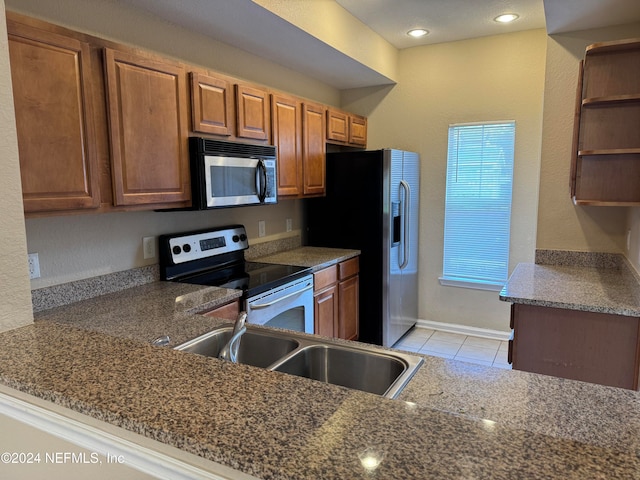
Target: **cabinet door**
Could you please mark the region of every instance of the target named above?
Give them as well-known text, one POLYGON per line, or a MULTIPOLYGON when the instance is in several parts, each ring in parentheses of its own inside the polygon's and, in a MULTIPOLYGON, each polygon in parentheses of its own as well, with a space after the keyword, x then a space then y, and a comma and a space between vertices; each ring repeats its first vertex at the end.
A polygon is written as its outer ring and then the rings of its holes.
POLYGON ((326 144, 325 121, 325 108, 321 105, 305 103, 303 106, 303 191, 304 195, 324 195, 326 191, 326 144))
POLYGON ((188 135, 186 73, 183 66, 110 49, 105 49, 105 61, 113 184, 115 205, 168 204, 179 202, 187 204, 190 199, 189 164, 187 141, 188 135))
POLYGON ((244 85, 236 84, 236 91, 237 132, 237 137, 259 140, 269 140, 270 136, 270 113, 268 92, 263 90, 244 85))
POLYGON ((339 320, 338 337, 343 339, 352 340, 357 340, 358 336, 359 310, 359 277, 357 275, 339 283, 339 289, 338 293, 339 303, 339 320))
POLYGON ((337 322, 339 309, 338 298, 338 287, 335 285, 319 292, 314 295, 314 319, 315 323, 314 333, 320 335, 330 337, 334 337, 338 331, 338 327, 337 322))
POLYGON ((218 307, 214 309, 203 314, 206 316, 220 318, 235 321, 239 315, 240 309, 240 300, 236 300, 232 302, 218 307))
POLYGON ((278 196, 299 196, 302 192, 303 162, 302 141, 302 125, 301 102, 293 98, 280 95, 272 95, 273 142, 278 152, 278 196))
POLYGON ((90 69, 90 50, 87 44, 71 38, 39 30, 8 20, 8 37, 23 194, 25 212, 66 210, 98 207, 100 202, 99 189, 99 171, 97 165, 91 96, 90 69))
POLYGON ((234 127, 234 113, 232 84, 224 79, 202 74, 195 72, 190 72, 191 86, 192 126, 193 131, 225 136, 232 136, 234 127))
POLYGON ((367 140, 367 119, 364 117, 356 115, 349 115, 349 143, 355 145, 362 146, 366 146, 367 140))
POLYGON ((327 140, 342 142, 348 142, 349 136, 348 127, 349 129, 347 113, 328 108, 326 118, 327 118, 326 127, 326 136, 327 140))

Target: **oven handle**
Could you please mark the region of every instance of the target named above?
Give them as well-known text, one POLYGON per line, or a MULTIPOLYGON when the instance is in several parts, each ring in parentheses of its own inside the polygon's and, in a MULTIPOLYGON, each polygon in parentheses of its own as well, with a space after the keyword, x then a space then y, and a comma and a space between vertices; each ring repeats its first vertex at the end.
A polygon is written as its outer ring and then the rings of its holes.
POLYGON ((304 292, 312 289, 313 285, 309 286, 291 293, 277 299, 272 302, 267 303, 263 304, 249 304, 250 309, 260 309, 269 307, 292 296, 297 295, 304 292))

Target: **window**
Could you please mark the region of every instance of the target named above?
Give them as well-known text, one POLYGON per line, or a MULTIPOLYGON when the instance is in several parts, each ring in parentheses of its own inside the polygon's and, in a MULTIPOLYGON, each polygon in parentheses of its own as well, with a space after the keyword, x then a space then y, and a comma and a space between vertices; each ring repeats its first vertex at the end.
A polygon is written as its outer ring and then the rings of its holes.
POLYGON ((449 126, 446 190, 444 241, 443 275, 440 279, 440 284, 492 290, 500 290, 508 278, 509 246, 515 131, 515 121, 499 123, 459 124, 449 126))

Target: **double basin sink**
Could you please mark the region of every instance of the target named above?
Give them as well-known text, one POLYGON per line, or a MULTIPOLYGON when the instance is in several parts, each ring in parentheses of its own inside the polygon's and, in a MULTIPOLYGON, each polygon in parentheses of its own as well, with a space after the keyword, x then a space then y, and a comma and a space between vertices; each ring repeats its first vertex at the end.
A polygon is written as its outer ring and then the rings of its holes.
MULTIPOLYGON (((237 362, 274 371, 281 372, 380 395, 389 398, 397 397, 424 360, 420 357, 393 351, 387 351, 374 347, 370 348, 363 344, 353 345, 333 341, 320 337, 316 338, 306 335, 298 335, 292 332, 248 326, 247 331, 242 335, 238 351, 237 362)), ((178 350, 216 358, 232 336, 233 326, 223 326, 174 348, 178 350)))

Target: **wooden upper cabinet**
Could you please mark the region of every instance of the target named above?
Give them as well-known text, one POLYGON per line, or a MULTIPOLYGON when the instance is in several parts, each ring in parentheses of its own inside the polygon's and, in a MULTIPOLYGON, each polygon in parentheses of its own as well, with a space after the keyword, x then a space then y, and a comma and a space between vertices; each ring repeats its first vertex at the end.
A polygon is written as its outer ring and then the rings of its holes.
POLYGON ((90 65, 90 49, 88 44, 69 37, 48 32, 18 23, 8 18, 8 37, 21 173, 25 213, 94 208, 100 205, 99 174, 94 139, 93 112, 91 100, 90 65))
POLYGON ((367 140, 367 118, 357 115, 349 115, 349 143, 356 145, 366 146, 367 140))
POLYGON ((326 138, 328 142, 343 145, 358 147, 366 147, 367 139, 367 118, 362 116, 353 114, 333 108, 328 108, 326 115, 326 138))
POLYGON ((327 140, 331 140, 339 142, 348 142, 349 138, 349 121, 346 113, 331 108, 327 110, 327 117, 326 136, 327 140))
POLYGON ((224 136, 232 136, 234 132, 234 112, 232 84, 227 80, 195 72, 190 72, 191 87, 192 131, 224 136))
POLYGON ((301 189, 303 174, 302 129, 302 102, 296 98, 274 94, 271 101, 273 129, 272 128, 273 144, 277 147, 278 157, 278 196, 298 196, 302 193, 301 189))
POLYGON ((270 116, 269 93, 265 90, 241 84, 236 84, 237 137, 267 141, 270 139, 270 116))
POLYGON ((636 206, 640 204, 640 103, 640 38, 591 45, 586 50, 580 73, 576 106, 573 153, 571 169, 571 194, 576 204, 587 205, 636 206))
POLYGON ((107 89, 114 205, 164 204, 189 203, 190 197, 186 71, 182 65, 112 49, 106 47, 104 57, 107 89))
POLYGON ((303 191, 304 195, 324 195, 326 191, 326 154, 325 107, 319 104, 303 103, 303 191))

